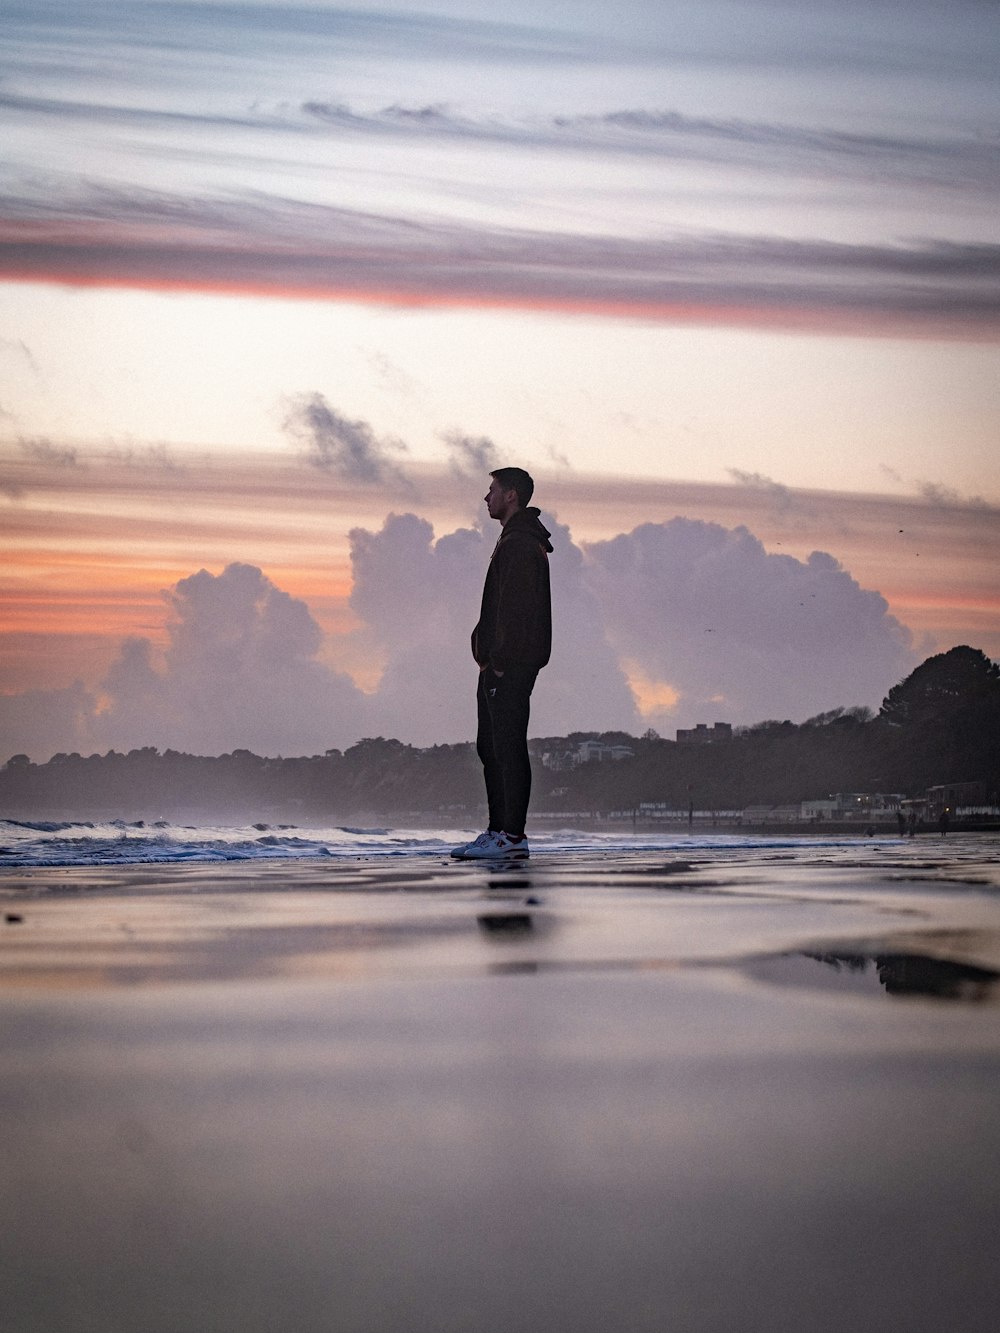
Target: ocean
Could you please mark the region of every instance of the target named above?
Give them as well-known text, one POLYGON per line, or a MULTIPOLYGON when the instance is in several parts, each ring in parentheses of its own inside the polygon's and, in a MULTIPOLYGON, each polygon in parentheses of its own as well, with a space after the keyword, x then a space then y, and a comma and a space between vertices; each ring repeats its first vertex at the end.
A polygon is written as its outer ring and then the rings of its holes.
MULTIPOLYGON (((96 866, 273 860, 306 861, 312 859, 439 856, 476 835, 479 829, 448 827, 422 829, 341 825, 320 828, 260 823, 238 826, 114 820, 109 821, 13 820, 0 820, 0 868, 96 866)), ((530 833, 532 853, 570 854, 695 851, 722 857, 739 853, 798 849, 815 855, 835 849, 905 845, 897 836, 752 835, 729 833, 677 831, 608 833, 569 827, 530 833)))

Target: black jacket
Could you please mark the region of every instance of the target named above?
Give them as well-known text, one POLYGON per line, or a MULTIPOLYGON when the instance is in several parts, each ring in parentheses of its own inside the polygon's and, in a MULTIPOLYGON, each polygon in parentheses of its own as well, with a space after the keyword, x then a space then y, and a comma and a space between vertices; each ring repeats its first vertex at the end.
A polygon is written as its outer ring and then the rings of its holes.
POLYGON ((533 507, 517 510, 504 526, 489 565, 484 586, 480 618, 472 634, 472 653, 478 664, 503 672, 510 666, 525 665, 539 670, 548 662, 551 649, 551 607, 548 556, 552 549, 549 532, 539 521, 539 509, 533 507))

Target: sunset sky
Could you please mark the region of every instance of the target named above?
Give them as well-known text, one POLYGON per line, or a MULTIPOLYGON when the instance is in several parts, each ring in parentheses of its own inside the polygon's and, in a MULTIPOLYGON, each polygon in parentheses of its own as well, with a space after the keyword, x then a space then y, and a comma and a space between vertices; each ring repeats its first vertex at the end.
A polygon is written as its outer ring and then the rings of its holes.
POLYGON ((309 754, 381 733, 423 745, 472 737, 475 675, 467 644, 495 531, 482 504, 490 466, 516 462, 537 476, 537 501, 554 530, 555 653, 536 690, 532 732, 745 723, 878 702, 924 656, 966 642, 1000 659, 1000 93, 1000 14, 987 2, 760 0, 556 0, 491 7, 479 0, 396 0, 391 5, 195 0, 6 0, 0 20, 0 479, 3 531, 0 757, 145 746, 309 754))

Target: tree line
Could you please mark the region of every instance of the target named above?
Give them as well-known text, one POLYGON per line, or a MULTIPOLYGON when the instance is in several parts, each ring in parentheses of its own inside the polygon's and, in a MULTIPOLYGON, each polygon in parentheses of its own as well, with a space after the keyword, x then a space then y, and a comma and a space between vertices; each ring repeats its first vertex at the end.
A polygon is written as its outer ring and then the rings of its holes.
MULTIPOLYGON (((799 724, 771 719, 736 731, 732 739, 705 745, 673 742, 648 731, 644 736, 587 732, 532 739, 535 812, 609 812, 658 803, 673 809, 741 809, 752 804, 777 805, 825 797, 836 792, 878 792, 920 796, 932 784, 981 781, 992 804, 1000 792, 1000 667, 979 650, 963 646, 930 658, 888 692, 877 715, 860 708, 836 708, 799 724), (573 752, 588 738, 629 747, 630 758, 549 768, 542 759, 573 752)), ((266 758, 243 749, 212 758, 150 747, 101 755, 57 754, 42 765, 16 754, 0 769, 0 817, 267 822, 282 820, 314 825, 355 820, 393 823, 410 816, 425 822, 476 823, 483 814, 479 763, 472 743, 419 748, 379 736, 309 757, 266 758)))

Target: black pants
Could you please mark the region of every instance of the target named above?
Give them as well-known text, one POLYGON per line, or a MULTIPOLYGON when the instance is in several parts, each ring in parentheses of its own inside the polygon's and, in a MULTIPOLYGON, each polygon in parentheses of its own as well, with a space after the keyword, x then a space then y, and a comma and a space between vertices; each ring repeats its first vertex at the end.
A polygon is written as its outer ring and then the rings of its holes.
POLYGON ((527 732, 530 709, 530 697, 537 674, 537 668, 512 665, 499 677, 490 669, 483 670, 479 676, 477 753, 483 765, 489 812, 489 828, 516 836, 524 833, 531 786, 531 769, 527 746, 527 732))

